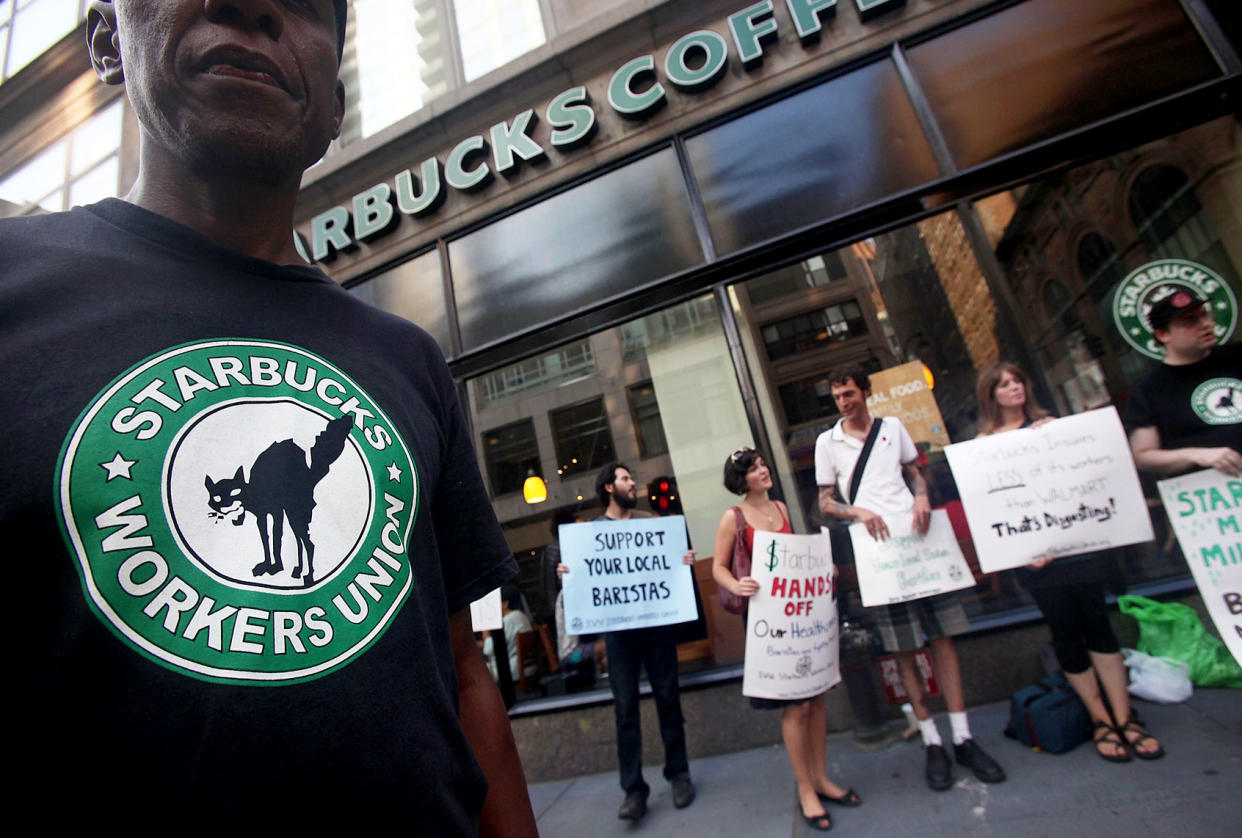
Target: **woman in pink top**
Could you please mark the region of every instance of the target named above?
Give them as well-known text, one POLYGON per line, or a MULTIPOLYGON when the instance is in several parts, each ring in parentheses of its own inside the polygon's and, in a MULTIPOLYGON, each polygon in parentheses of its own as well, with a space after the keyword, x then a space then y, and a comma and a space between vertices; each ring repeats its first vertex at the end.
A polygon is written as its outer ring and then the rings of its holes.
MULTIPOLYGON (((738 579, 730 568, 738 529, 742 526, 745 547, 753 550, 755 530, 792 533, 786 505, 767 496, 772 484, 769 468, 759 453, 748 447, 732 453, 724 465, 724 486, 744 499, 724 513, 717 530, 712 570, 717 585, 738 596, 750 597, 758 591, 758 582, 748 574, 738 579)), ((825 808, 826 802, 850 807, 861 805, 861 798, 851 789, 843 789, 826 775, 826 711, 821 694, 795 702, 750 697, 752 707, 763 709, 782 708, 782 736, 796 779, 801 813, 808 826, 817 831, 827 831, 833 826, 825 808)))

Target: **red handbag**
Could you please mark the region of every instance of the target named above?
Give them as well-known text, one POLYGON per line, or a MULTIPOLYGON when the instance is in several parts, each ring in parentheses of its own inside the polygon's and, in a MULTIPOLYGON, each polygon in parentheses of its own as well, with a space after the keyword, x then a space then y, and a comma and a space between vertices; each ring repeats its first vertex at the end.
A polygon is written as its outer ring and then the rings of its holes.
MULTIPOLYGON (((751 575, 751 551, 747 549, 745 541, 745 530, 747 525, 740 507, 734 506, 733 510, 737 519, 735 541, 730 569, 735 577, 739 579, 751 575)), ((718 595, 721 606, 727 612, 740 615, 744 615, 748 609, 749 599, 732 593, 722 586, 718 586, 718 595)))

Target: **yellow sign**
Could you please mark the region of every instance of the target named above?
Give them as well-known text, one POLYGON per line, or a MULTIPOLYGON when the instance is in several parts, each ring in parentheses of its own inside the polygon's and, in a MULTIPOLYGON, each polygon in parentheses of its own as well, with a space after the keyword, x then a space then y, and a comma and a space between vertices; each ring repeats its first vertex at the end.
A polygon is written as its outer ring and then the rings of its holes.
POLYGON ((872 392, 866 403, 871 414, 878 417, 891 416, 899 418, 910 434, 915 443, 928 442, 934 448, 942 448, 951 442, 944 425, 943 419, 931 389, 925 366, 918 360, 870 374, 872 392))

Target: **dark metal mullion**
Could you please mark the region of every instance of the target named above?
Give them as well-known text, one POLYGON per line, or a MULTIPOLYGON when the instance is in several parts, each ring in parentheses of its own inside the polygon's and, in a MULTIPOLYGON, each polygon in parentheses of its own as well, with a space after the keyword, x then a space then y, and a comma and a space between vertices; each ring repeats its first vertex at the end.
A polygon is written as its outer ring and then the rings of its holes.
POLYGON ((458 321, 454 289, 451 274, 451 267, 448 250, 448 243, 441 237, 437 242, 437 251, 439 256, 445 313, 449 330, 450 349, 449 353, 451 357, 456 358, 462 353, 462 345, 458 321))
POLYGON ((1212 12, 1202 0, 1180 0, 1181 6, 1197 30, 1205 44, 1219 65, 1226 74, 1242 73, 1242 61, 1232 43, 1228 40, 1212 12))
POLYGON ((683 136, 676 134, 673 138, 673 147, 683 178, 683 182, 689 198, 689 206, 696 233, 706 263, 713 263, 718 259, 700 192, 685 149, 683 136))
POLYGON ((942 176, 951 176, 957 174, 959 170, 953 159, 933 111, 919 82, 908 62, 901 46, 895 43, 892 48, 891 59, 922 129, 926 140, 942 176))

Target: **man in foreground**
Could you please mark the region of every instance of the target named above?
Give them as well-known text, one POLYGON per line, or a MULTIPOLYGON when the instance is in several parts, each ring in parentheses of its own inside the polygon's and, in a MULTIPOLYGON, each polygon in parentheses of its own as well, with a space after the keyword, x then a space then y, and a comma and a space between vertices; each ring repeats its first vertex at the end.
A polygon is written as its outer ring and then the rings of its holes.
POLYGON ((1148 317, 1154 337, 1165 349, 1161 365, 1133 390, 1127 416, 1134 459, 1140 469, 1160 475, 1174 475, 1197 469, 1214 468, 1236 478, 1242 471, 1242 345, 1218 346, 1213 315, 1207 301, 1191 291, 1178 288, 1155 302, 1148 317))
MULTIPOLYGON (((896 417, 872 418, 865 401, 870 394, 869 376, 855 366, 830 375, 831 392, 842 419, 817 439, 815 456, 820 512, 841 520, 861 523, 873 539, 886 540, 890 534, 884 517, 913 515, 914 530, 923 536, 928 530, 931 511, 927 486, 916 461, 917 450, 908 432, 896 417), (854 473, 874 424, 875 438, 853 493, 847 490, 855 484, 854 473)), ((871 609, 886 650, 896 654, 903 685, 917 716, 926 754, 926 781, 933 790, 946 790, 952 785, 952 767, 925 699, 914 656, 928 639, 936 673, 948 706, 955 760, 985 782, 1000 782, 1006 778, 1002 768, 973 740, 968 723, 958 657, 952 636, 966 632, 970 624, 954 592, 871 609)))
POLYGON ((344 90, 337 77, 345 23, 345 0, 280 3, 269 0, 118 0, 92 3, 86 28, 93 65, 103 82, 125 85, 141 130, 140 173, 129 196, 65 213, 0 222, 0 383, 18 398, 0 500, 0 527, 22 560, 10 613, 22 634, 14 664, 23 679, 23 708, 9 752, 22 767, 12 800, 42 800, 49 780, 72 787, 72 803, 57 811, 57 824, 94 823, 136 835, 188 824, 193 830, 383 824, 430 834, 535 834, 534 822, 504 708, 473 641, 468 604, 516 573, 484 489, 452 381, 436 346, 419 328, 366 306, 297 256, 290 232, 302 171, 321 157, 343 118, 344 90))

